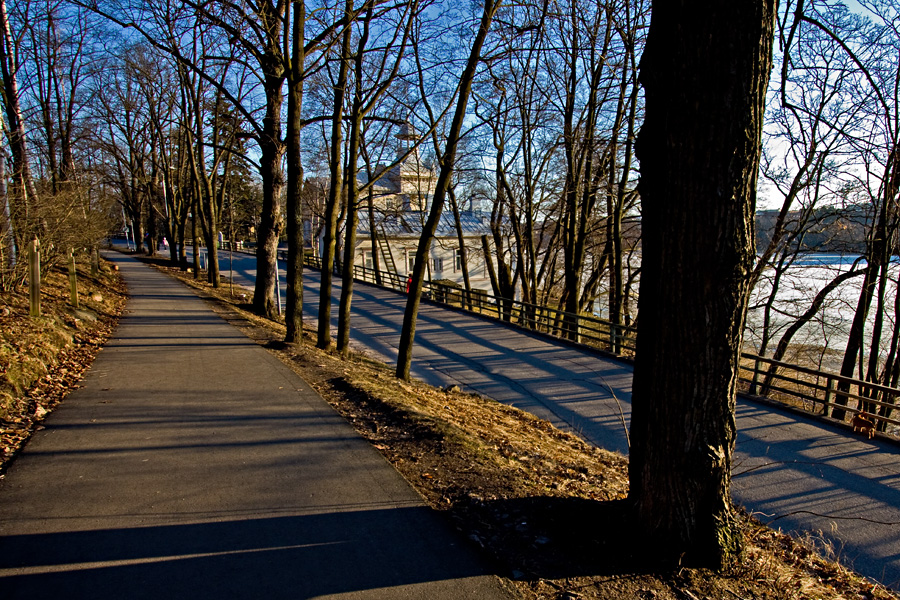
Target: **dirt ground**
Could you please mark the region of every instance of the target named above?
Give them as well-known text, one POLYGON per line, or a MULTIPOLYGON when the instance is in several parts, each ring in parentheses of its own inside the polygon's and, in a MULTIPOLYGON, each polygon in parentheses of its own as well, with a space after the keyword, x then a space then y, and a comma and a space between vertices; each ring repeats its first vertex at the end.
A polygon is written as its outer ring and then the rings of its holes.
MULTIPOLYGON (((357 355, 347 359, 315 349, 311 331, 306 332, 302 345, 283 344, 284 326, 253 315, 245 303, 251 291, 237 288, 231 297, 228 286, 216 289, 193 280, 191 275, 167 267, 160 261, 156 266, 192 285, 222 316, 291 367, 310 384, 396 467, 431 507, 441 512, 492 561, 498 574, 508 579, 523 599, 652 599, 656 600, 845 599, 900 598, 809 549, 813 547, 763 527, 742 515, 745 549, 742 557, 720 573, 676 566, 660 567, 649 559, 654 552, 633 535, 624 501, 628 489, 627 458, 586 445, 582 440, 524 412, 475 395, 396 380, 392 368, 357 355)), ((40 421, 33 415, 22 417, 37 427, 40 421)))

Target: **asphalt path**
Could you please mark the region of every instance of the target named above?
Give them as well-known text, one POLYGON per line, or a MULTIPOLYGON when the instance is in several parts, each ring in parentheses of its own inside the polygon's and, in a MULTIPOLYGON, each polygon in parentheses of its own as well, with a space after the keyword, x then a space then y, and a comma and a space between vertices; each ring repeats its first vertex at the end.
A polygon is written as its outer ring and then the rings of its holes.
MULTIPOLYGON (((820 420, 740 399, 737 408, 738 439, 733 472, 733 499, 771 526, 829 544, 838 558, 862 574, 900 590, 900 447, 891 441, 868 440, 820 420)), ((418 317, 412 375, 438 386, 453 385, 519 407, 578 434, 596 446, 628 454, 626 427, 630 413, 632 366, 628 362, 608 359, 594 352, 490 320, 425 302, 418 317)), ((406 295, 357 282, 354 287, 351 344, 356 350, 395 364, 406 295)), ((317 319, 319 274, 308 270, 304 279, 304 318, 317 319)), ((236 254, 233 270, 235 281, 250 285, 255 279, 255 258, 236 254)), ((223 259, 223 273, 228 275, 228 263, 223 259)), ((339 286, 334 292, 336 308, 339 286)))
POLYGON ((322 598, 348 600, 509 598, 502 584, 468 543, 431 510, 391 465, 295 373, 218 316, 186 286, 124 255, 114 255, 126 278, 131 298, 115 335, 95 360, 82 385, 46 421, 0 483, 0 598, 7 600, 120 598, 186 600, 322 598))

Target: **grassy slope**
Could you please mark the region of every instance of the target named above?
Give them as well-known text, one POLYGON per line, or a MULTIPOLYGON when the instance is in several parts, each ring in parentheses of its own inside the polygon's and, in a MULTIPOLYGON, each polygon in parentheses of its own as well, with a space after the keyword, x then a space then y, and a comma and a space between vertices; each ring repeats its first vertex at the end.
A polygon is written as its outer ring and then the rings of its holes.
POLYGON ((92 276, 86 258, 77 267, 79 308, 71 307, 68 274, 63 268, 53 268, 42 276, 41 317, 30 318, 27 286, 21 286, 10 292, 0 294, 0 473, 4 472, 8 463, 47 414, 75 387, 112 332, 125 304, 126 298, 124 286, 118 273, 107 267, 103 268, 96 279, 92 276))

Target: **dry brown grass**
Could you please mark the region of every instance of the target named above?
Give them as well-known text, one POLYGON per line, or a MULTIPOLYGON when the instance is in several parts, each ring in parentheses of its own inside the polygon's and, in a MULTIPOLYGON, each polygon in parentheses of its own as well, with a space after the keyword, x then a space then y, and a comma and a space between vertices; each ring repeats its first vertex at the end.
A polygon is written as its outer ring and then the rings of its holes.
POLYGON ((42 276, 41 318, 30 318, 27 287, 20 287, 8 293, 0 294, 0 425, 0 473, 43 419, 70 390, 77 386, 83 374, 112 332, 127 299, 119 273, 104 267, 97 278, 92 277, 87 256, 78 263, 79 309, 70 306, 68 275, 62 268, 54 268, 42 276))

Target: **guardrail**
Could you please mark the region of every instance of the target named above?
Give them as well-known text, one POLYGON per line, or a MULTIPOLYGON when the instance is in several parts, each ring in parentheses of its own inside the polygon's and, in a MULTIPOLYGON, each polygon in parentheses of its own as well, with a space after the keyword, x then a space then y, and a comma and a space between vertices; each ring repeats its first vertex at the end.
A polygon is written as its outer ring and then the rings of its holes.
MULTIPOLYGON (((892 418, 900 390, 747 353, 742 353, 739 374, 739 391, 823 416, 827 416, 868 429, 868 422, 859 420, 860 415, 872 424, 872 429, 900 438, 900 420, 892 418)), ((480 290, 470 290, 435 282, 425 282, 423 293, 429 300, 514 324, 529 330, 572 341, 622 357, 633 357, 635 353, 636 328, 617 324, 591 315, 577 315, 552 308, 494 296, 480 290)), ((354 265, 354 279, 403 292, 408 292, 408 279, 400 275, 354 265)), ((320 270, 320 258, 307 256, 306 265, 320 270)))
POLYGON ((774 360, 745 352, 740 369, 740 390, 748 394, 772 400, 819 415, 832 417, 842 421, 861 424, 866 429, 868 424, 856 418, 863 413, 862 418, 872 421, 875 430, 895 436, 900 435, 900 420, 892 419, 900 393, 899 389, 774 360))
MULTIPOLYGON (((426 281, 423 288, 423 295, 431 301, 491 317, 520 326, 526 329, 573 341, 620 356, 630 356, 634 355, 636 329, 584 314, 578 315, 547 307, 510 299, 500 298, 481 290, 467 290, 463 288, 432 281, 426 281)), ((397 274, 354 265, 354 278, 359 281, 380 285, 403 292, 408 292, 408 279, 397 274)), ((319 258, 308 257, 306 263, 312 267, 321 268, 319 258)))

